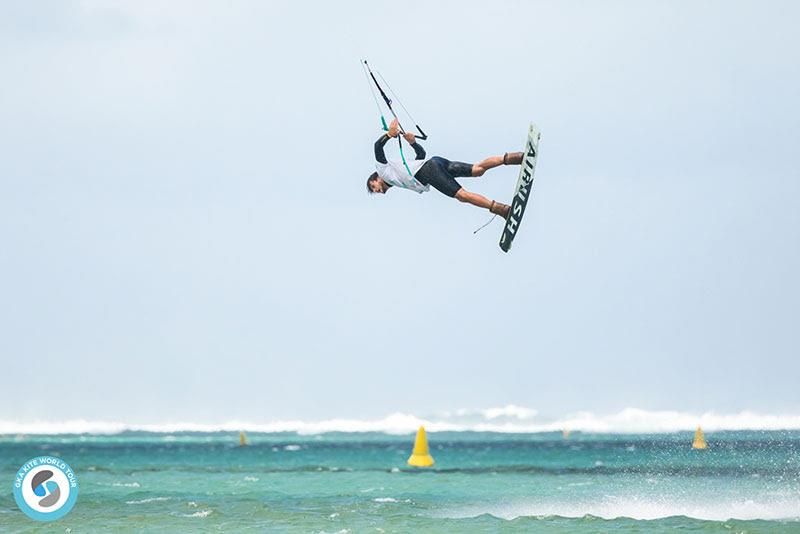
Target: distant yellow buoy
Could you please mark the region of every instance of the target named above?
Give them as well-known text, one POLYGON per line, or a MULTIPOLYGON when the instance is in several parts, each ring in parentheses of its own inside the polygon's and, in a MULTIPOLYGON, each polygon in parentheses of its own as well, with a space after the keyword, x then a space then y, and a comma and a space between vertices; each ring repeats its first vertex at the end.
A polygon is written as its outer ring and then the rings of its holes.
POLYGON ((698 426, 695 432, 694 439, 692 445, 692 449, 707 449, 708 447, 706 440, 705 440, 703 432, 700 426, 698 426))
POLYGON ((430 454, 429 449, 426 432, 423 426, 420 426, 416 435, 414 446, 412 453, 408 460, 408 465, 416 467, 429 467, 434 464, 434 460, 430 454))
POLYGON ((240 446, 244 446, 249 445, 249 443, 246 436, 244 432, 240 432, 239 435, 239 444, 240 446))
POLYGON ((562 432, 562 436, 564 440, 568 440, 570 437, 570 433, 572 432, 568 429, 563 429, 562 432))

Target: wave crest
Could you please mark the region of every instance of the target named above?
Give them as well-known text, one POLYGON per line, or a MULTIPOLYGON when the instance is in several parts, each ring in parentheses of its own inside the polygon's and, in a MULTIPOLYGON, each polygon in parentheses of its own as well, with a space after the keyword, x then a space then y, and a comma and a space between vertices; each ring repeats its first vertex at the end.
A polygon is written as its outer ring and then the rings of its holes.
POLYGON ((284 420, 261 422, 234 420, 222 423, 183 422, 140 424, 79 419, 60 421, 34 421, 28 422, 0 421, 0 435, 52 434, 115 434, 127 431, 160 433, 189 432, 236 432, 240 431, 264 433, 294 432, 303 435, 337 432, 353 433, 372 432, 391 434, 411 434, 424 425, 429 432, 461 432, 530 433, 556 432, 564 430, 598 433, 665 433, 691 430, 700 425, 707 431, 738 430, 800 430, 800 414, 762 414, 751 411, 727 414, 713 412, 699 413, 672 411, 652 411, 634 408, 627 408, 614 414, 598 415, 591 412, 580 412, 549 420, 540 416, 538 410, 514 405, 507 406, 477 410, 459 410, 423 417, 401 413, 395 413, 381 419, 356 419, 338 418, 318 421, 284 420))

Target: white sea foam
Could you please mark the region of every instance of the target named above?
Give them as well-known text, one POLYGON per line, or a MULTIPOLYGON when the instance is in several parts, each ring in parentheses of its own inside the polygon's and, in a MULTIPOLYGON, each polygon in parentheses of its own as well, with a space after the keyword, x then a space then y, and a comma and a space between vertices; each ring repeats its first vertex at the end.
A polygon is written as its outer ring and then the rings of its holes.
POLYGON ((147 504, 147 503, 168 501, 172 497, 152 497, 154 498, 149 498, 138 500, 126 501, 126 504, 131 505, 147 504))
POLYGON ((196 512, 189 514, 182 514, 183 517, 192 518, 203 518, 207 517, 212 514, 212 510, 204 510, 196 512))
POLYGON ((162 433, 193 432, 240 432, 260 433, 295 432, 306 435, 334 432, 380 432, 390 434, 412 434, 422 425, 430 432, 465 431, 511 433, 528 433, 551 432, 564 430, 603 433, 660 433, 692 430, 699 425, 706 431, 735 430, 800 430, 800 414, 766 414, 749 411, 726 414, 713 412, 697 413, 673 411, 651 411, 634 408, 628 408, 613 414, 597 414, 590 412, 579 412, 549 419, 540 416, 538 410, 513 405, 483 410, 459 410, 422 417, 409 414, 397 413, 378 419, 332 419, 316 421, 282 420, 263 422, 231 421, 219 424, 190 422, 139 424, 78 419, 63 421, 32 421, 28 422, 0 421, 0 435, 61 434, 115 434, 126 431, 137 431, 162 433))
POLYGON ((650 520, 676 516, 684 516, 702 520, 725 521, 730 519, 749 520, 755 519, 770 520, 787 519, 791 520, 800 518, 800 507, 795 499, 745 499, 729 498, 716 501, 705 501, 701 499, 674 499, 666 498, 650 499, 639 496, 607 496, 587 501, 554 501, 540 500, 530 503, 488 504, 441 511, 437 516, 453 518, 475 517, 479 515, 487 514, 510 520, 520 517, 543 517, 547 516, 582 517, 588 515, 609 519, 624 517, 640 520, 650 520))

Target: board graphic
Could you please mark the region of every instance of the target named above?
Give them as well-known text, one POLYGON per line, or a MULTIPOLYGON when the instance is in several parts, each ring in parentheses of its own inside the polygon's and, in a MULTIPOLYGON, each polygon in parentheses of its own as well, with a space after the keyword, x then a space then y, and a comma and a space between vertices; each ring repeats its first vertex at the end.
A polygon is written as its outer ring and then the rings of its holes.
POLYGON ((538 156, 538 148, 541 132, 535 124, 530 123, 523 159, 520 168, 520 173, 517 183, 509 214, 505 222, 500 240, 499 245, 504 252, 508 252, 518 231, 529 200, 531 195, 535 169, 538 156))

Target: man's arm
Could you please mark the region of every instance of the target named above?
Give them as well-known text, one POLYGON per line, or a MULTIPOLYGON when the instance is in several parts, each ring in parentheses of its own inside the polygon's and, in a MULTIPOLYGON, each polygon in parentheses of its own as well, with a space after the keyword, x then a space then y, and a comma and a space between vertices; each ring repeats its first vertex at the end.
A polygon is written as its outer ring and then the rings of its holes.
POLYGON ((414 150, 416 154, 416 160, 420 160, 425 159, 426 153, 424 149, 419 143, 415 142, 411 146, 414 150))
POLYGON ((387 134, 383 134, 374 144, 374 150, 375 158, 378 162, 383 164, 387 164, 388 162, 385 155, 384 148, 383 148, 386 143, 390 138, 387 134))
POLYGON ((416 155, 416 160, 420 160, 424 159, 426 155, 425 151, 423 147, 417 143, 415 135, 412 133, 408 132, 404 134, 404 137, 409 144, 414 150, 416 155))
POLYGON ((388 132, 384 134, 376 141, 374 146, 375 158, 379 163, 386 164, 388 163, 383 148, 388 140, 397 136, 399 129, 399 124, 397 119, 393 119, 389 125, 388 132))

